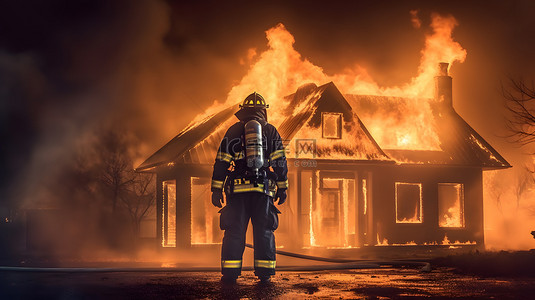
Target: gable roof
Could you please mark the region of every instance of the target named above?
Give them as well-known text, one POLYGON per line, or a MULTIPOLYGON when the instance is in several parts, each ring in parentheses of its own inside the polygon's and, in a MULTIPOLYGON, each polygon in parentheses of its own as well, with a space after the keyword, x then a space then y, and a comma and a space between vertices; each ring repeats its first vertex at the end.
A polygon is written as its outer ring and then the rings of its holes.
POLYGON ((354 112, 351 106, 333 83, 331 82, 318 87, 313 84, 303 86, 295 93, 287 97, 289 104, 285 113, 287 117, 278 128, 282 138, 287 141, 295 139, 311 138, 315 139, 316 147, 315 158, 324 159, 376 160, 390 160, 375 141, 359 118, 354 112), (321 128, 322 124, 321 117, 324 112, 330 112, 341 113, 344 121, 342 128, 342 139, 318 139, 322 134, 321 128), (310 132, 317 133, 311 136, 310 132))
MULTIPOLYGON (((421 149, 390 147, 388 138, 395 137, 403 126, 414 123, 414 116, 402 112, 415 103, 413 99, 394 97, 357 95, 342 95, 333 83, 330 82, 319 87, 314 84, 304 85, 293 94, 286 97, 288 104, 282 114, 286 116, 278 128, 282 138, 288 141, 293 139, 306 137, 307 131, 321 130, 321 112, 337 111, 343 114, 344 122, 344 130, 350 129, 341 141, 317 139, 322 133, 313 137, 326 144, 317 146, 317 158, 362 160, 375 161, 393 160, 398 163, 452 165, 481 167, 487 169, 507 168, 511 165, 471 127, 456 113, 453 107, 440 104, 429 99, 423 99, 429 106, 412 107, 412 109, 428 109, 429 113, 425 115, 424 121, 420 127, 415 127, 418 132, 412 136, 430 142, 421 149)), ((234 115, 240 108, 236 104, 187 127, 139 166, 136 171, 146 171, 157 166, 173 163, 212 164, 220 142, 227 128, 235 122, 234 115)))

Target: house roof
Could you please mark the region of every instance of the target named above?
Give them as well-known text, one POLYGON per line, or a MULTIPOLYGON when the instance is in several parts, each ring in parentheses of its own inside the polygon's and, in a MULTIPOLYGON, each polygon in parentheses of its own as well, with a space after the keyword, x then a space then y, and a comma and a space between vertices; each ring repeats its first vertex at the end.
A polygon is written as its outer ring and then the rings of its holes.
MULTIPOLYGON (((321 129, 321 111, 336 111, 342 113, 344 120, 344 130, 350 132, 340 141, 329 140, 321 146, 322 139, 317 139, 320 143, 317 147, 317 158, 336 159, 342 155, 345 159, 375 161, 393 160, 399 163, 471 166, 492 169, 510 167, 509 163, 454 111, 453 107, 437 103, 427 99, 414 107, 415 99, 392 97, 357 95, 342 95, 331 81, 319 87, 314 84, 307 84, 298 89, 295 93, 284 98, 289 103, 282 113, 286 116, 278 128, 279 133, 284 140, 291 140, 306 137, 307 132, 321 129), (414 123, 414 116, 403 113, 407 109, 427 109, 422 126, 413 128, 419 131, 414 136, 430 141, 427 145, 421 141, 414 141, 425 145, 422 149, 394 147, 389 138, 399 133, 402 127, 414 123), (420 105, 429 102, 428 106, 420 105)), ((145 171, 158 166, 173 163, 212 164, 219 144, 229 126, 236 121, 234 114, 240 109, 236 104, 187 127, 139 166, 136 170, 145 171)))
MULTIPOLYGON (((286 141, 304 139, 310 138, 315 139, 316 151, 314 158, 323 159, 380 160, 390 160, 375 141, 359 118, 354 112, 351 106, 333 83, 329 83, 316 87, 314 83, 303 86, 295 93, 287 97, 289 104, 285 113, 287 117, 278 128, 282 138, 286 141), (322 133, 321 129, 322 123, 322 112, 334 112, 341 113, 343 118, 342 139, 319 139, 322 133), (311 137, 310 132, 317 133, 311 137)), ((292 147, 290 144, 290 153, 292 147)))
POLYGON ((220 134, 220 127, 227 121, 237 112, 239 108, 238 103, 225 109, 215 114, 211 115, 200 121, 188 126, 161 148, 144 161, 136 170, 141 171, 146 170, 161 165, 173 162, 181 158, 184 159, 184 155, 201 144, 204 146, 214 148, 214 156, 219 144, 220 138, 217 142, 212 139, 207 141, 205 140, 215 134, 220 134))
POLYGON ((495 169, 511 167, 509 163, 459 115, 450 104, 440 103, 432 99, 414 99, 395 97, 360 95, 345 95, 349 102, 366 125, 372 124, 378 120, 382 123, 389 122, 377 128, 370 126, 368 128, 374 138, 384 133, 388 137, 394 136, 407 127, 418 132, 412 136, 418 138, 428 140, 427 144, 420 140, 415 141, 424 145, 423 149, 405 149, 393 146, 387 138, 377 140, 381 147, 389 157, 400 163, 452 165, 482 167, 486 169, 495 169), (424 116, 406 113, 408 109, 428 110, 424 116), (413 124, 420 121, 424 121, 423 126, 418 126, 413 124))

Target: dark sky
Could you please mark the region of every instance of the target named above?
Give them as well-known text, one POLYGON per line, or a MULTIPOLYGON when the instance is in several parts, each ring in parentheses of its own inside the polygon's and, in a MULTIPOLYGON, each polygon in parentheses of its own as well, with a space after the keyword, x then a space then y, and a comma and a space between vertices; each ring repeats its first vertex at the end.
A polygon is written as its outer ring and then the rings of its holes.
POLYGON ((1 2, 0 7, 0 90, 2 150, 0 154, 4 172, 1 177, 3 195, 16 183, 36 180, 41 172, 56 165, 96 127, 106 124, 123 127, 140 138, 140 155, 149 155, 181 130, 195 115, 201 112, 216 99, 224 100, 230 90, 247 72, 249 64, 239 64, 251 47, 260 52, 266 48, 265 30, 282 22, 295 38, 295 48, 306 58, 330 75, 357 64, 366 68, 377 83, 384 86, 400 85, 409 81, 416 73, 431 13, 452 14, 459 23, 452 36, 468 53, 465 63, 454 65, 451 71, 454 81, 454 106, 462 116, 509 160, 520 150, 509 146, 499 135, 504 126, 501 85, 509 77, 535 79, 535 1, 265 1, 261 4, 256 1, 115 1, 21 0, 1 2), (418 29, 413 28, 410 21, 410 10, 418 10, 423 26, 418 29))

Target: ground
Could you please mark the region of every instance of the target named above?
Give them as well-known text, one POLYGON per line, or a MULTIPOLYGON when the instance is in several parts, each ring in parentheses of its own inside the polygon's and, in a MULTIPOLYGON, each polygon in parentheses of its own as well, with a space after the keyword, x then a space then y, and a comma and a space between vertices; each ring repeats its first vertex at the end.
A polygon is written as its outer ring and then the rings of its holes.
POLYGON ((485 277, 459 274, 450 268, 438 267, 427 273, 420 272, 416 269, 383 269, 303 272, 279 272, 268 285, 258 283, 251 271, 246 271, 238 280, 237 285, 225 285, 220 282, 220 274, 216 272, 123 272, 101 273, 39 273, 5 272, 0 273, 0 299, 166 299, 170 298, 189 299, 207 298, 212 299, 265 299, 332 298, 375 299, 434 298, 443 299, 460 298, 493 299, 531 299, 535 293, 535 278, 485 277))
MULTIPOLYGON (((221 284, 217 264, 219 256, 211 252, 204 253, 199 250, 196 255, 187 257, 182 252, 183 263, 151 263, 66 261, 30 258, 0 261, 0 299, 185 299, 314 299, 318 298, 365 299, 413 299, 417 298, 450 299, 535 299, 535 250, 508 252, 484 252, 474 251, 436 257, 418 258, 414 256, 403 256, 418 262, 397 267, 385 263, 379 268, 370 262, 359 262, 360 266, 367 265, 375 268, 367 269, 325 270, 325 268, 341 265, 278 256, 279 269, 271 284, 260 284, 251 270, 252 251, 246 251, 244 258, 245 270, 235 285, 221 284), (1 266, 45 267, 85 267, 84 272, 69 272, 34 272, 8 271, 1 266), (431 272, 422 272, 421 261, 431 262, 431 272), (103 272, 103 268, 115 268, 112 272, 103 272), (297 266, 292 269, 282 270, 285 266, 297 266), (310 271, 295 271, 299 269, 306 268, 310 271)), ((385 262, 386 257, 377 261, 385 262)))

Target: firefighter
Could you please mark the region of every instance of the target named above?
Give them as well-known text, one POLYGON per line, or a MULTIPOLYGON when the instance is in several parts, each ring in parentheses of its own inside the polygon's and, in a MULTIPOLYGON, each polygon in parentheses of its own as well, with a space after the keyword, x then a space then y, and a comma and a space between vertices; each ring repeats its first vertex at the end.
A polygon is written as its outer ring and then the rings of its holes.
POLYGON ((222 281, 226 283, 235 283, 237 278, 241 274, 242 258, 245 246, 247 227, 250 219, 253 227, 254 245, 254 264, 255 274, 263 284, 270 281, 270 276, 274 275, 276 262, 274 230, 278 228, 278 215, 280 211, 274 206, 274 200, 280 205, 285 202, 288 185, 287 176, 287 166, 284 148, 281 138, 276 128, 267 121, 266 102, 260 94, 255 92, 247 96, 236 115, 239 121, 230 127, 226 133, 219 147, 214 165, 211 187, 213 205, 221 208, 224 201, 223 192, 225 192, 226 204, 220 211, 220 227, 224 232, 221 254, 222 281))

